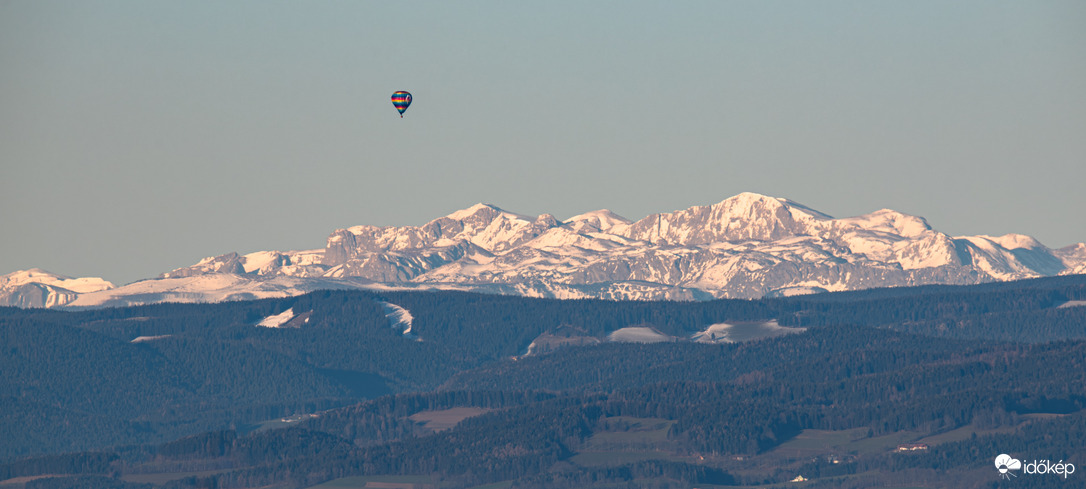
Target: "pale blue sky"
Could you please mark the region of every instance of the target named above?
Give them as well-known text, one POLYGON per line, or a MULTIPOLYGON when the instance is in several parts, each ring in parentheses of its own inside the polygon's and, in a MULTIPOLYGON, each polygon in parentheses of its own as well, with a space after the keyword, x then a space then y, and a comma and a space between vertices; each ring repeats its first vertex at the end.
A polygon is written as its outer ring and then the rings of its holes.
POLYGON ((887 208, 925 217, 936 229, 953 235, 1025 233, 1054 248, 1086 240, 1086 1, 706 2, 361 2, 1 1, 0 16, 0 274, 33 266, 74 276, 100 276, 121 284, 229 251, 320 248, 331 230, 358 224, 415 225, 482 201, 525 214, 552 213, 560 219, 604 207, 632 219, 721 200, 744 190, 786 197, 840 218, 887 208), (401 120, 388 99, 396 89, 413 92, 414 103, 401 120))

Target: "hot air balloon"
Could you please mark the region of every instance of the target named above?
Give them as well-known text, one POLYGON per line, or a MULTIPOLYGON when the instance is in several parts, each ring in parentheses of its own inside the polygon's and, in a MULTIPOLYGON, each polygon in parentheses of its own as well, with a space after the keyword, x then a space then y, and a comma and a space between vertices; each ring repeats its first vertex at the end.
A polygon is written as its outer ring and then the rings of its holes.
POLYGON ((406 91, 397 91, 391 95, 391 101, 400 114, 402 119, 404 113, 412 102, 412 95, 406 91))

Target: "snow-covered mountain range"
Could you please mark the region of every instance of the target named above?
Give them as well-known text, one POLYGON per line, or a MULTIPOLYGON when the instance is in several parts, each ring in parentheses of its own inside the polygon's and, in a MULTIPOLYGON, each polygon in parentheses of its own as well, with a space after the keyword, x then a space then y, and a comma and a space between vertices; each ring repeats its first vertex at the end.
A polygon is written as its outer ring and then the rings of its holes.
POLYGON ((1053 250, 1024 235, 952 237, 932 229, 925 219, 886 209, 855 217, 837 219, 787 199, 745 192, 713 205, 651 215, 635 222, 603 209, 560 221, 549 213, 532 218, 482 203, 417 226, 392 227, 356 226, 332 232, 324 249, 300 251, 266 251, 241 255, 233 253, 207 258, 194 265, 164 273, 160 277, 118 287, 99 279, 70 279, 36 270, 18 272, 0 277, 0 305, 92 307, 167 301, 198 302, 287 296, 328 288, 452 289, 543 297, 572 298, 701 300, 715 298, 747 298, 881 287, 932 284, 970 284, 1086 272, 1086 243, 1053 250))

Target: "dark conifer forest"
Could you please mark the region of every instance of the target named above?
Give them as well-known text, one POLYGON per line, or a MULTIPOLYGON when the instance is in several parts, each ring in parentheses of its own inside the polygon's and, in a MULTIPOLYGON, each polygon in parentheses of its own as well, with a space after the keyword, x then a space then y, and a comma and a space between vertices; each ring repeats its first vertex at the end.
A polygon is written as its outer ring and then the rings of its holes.
POLYGON ((860 487, 1068 488, 1086 485, 1086 276, 1067 276, 1006 283, 888 289, 771 299, 664 302, 570 301, 448 292, 323 291, 292 298, 210 304, 170 304, 78 311, 0 308, 0 488, 209 488, 290 487, 525 488, 860 487), (992 461, 1002 453, 1028 463, 1046 461, 1046 473, 1000 472, 992 461), (699 333, 727 322, 753 333, 698 343, 699 333), (651 333, 653 342, 611 342, 624 327, 651 333), (262 319, 289 310, 299 319, 276 329, 257 325, 262 319), (388 316, 390 303, 411 313, 410 329, 388 316))

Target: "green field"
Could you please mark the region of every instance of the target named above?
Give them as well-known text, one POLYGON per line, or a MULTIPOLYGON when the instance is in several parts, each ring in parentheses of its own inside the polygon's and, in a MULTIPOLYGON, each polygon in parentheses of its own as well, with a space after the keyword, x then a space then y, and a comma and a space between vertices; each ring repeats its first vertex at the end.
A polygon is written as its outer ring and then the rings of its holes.
POLYGON ((330 481, 312 487, 309 489, 350 489, 373 488, 378 487, 392 489, 419 489, 436 487, 432 478, 427 476, 378 475, 380 476, 359 476, 342 478, 330 481))
POLYGON ((614 466, 648 460, 678 460, 682 458, 674 453, 674 442, 668 439, 668 433, 675 421, 658 418, 641 418, 620 416, 605 419, 602 424, 603 428, 595 433, 577 450, 578 454, 572 457, 570 461, 582 466, 614 466))
POLYGON ((681 458, 669 452, 655 451, 603 451, 599 452, 587 451, 583 451, 568 459, 572 462, 582 466, 614 466, 638 462, 648 460, 666 460, 673 461, 681 458))
POLYGON ((978 436, 993 434, 1003 434, 1012 433, 1016 431, 1020 425, 1016 426, 1007 426, 994 429, 978 429, 972 425, 967 425, 956 429, 923 438, 917 442, 932 445, 967 440, 971 438, 975 433, 978 436))
POLYGON ((865 437, 866 429, 862 428, 847 430, 836 431, 822 430, 803 430, 800 434, 778 446, 774 451, 783 452, 824 452, 839 449, 865 437))
POLYGON ((506 489, 512 485, 512 481, 505 481, 501 482, 477 486, 470 489, 506 489))
POLYGON ((459 407, 442 410, 418 412, 408 418, 418 423, 422 423, 424 427, 433 431, 440 431, 454 427, 460 422, 467 418, 480 415, 488 411, 487 409, 472 407, 459 407))
POLYGON ((133 483, 148 483, 157 485, 166 483, 170 481, 191 477, 206 477, 221 473, 227 472, 234 469, 222 469, 218 470, 197 471, 181 472, 138 473, 134 474, 126 474, 121 477, 122 480, 133 483))
POLYGON ((807 457, 815 455, 848 454, 863 455, 891 451, 899 444, 916 442, 924 433, 909 431, 903 431, 875 437, 866 437, 867 428, 852 429, 836 431, 824 430, 804 430, 800 434, 769 452, 774 455, 792 457, 807 457))

